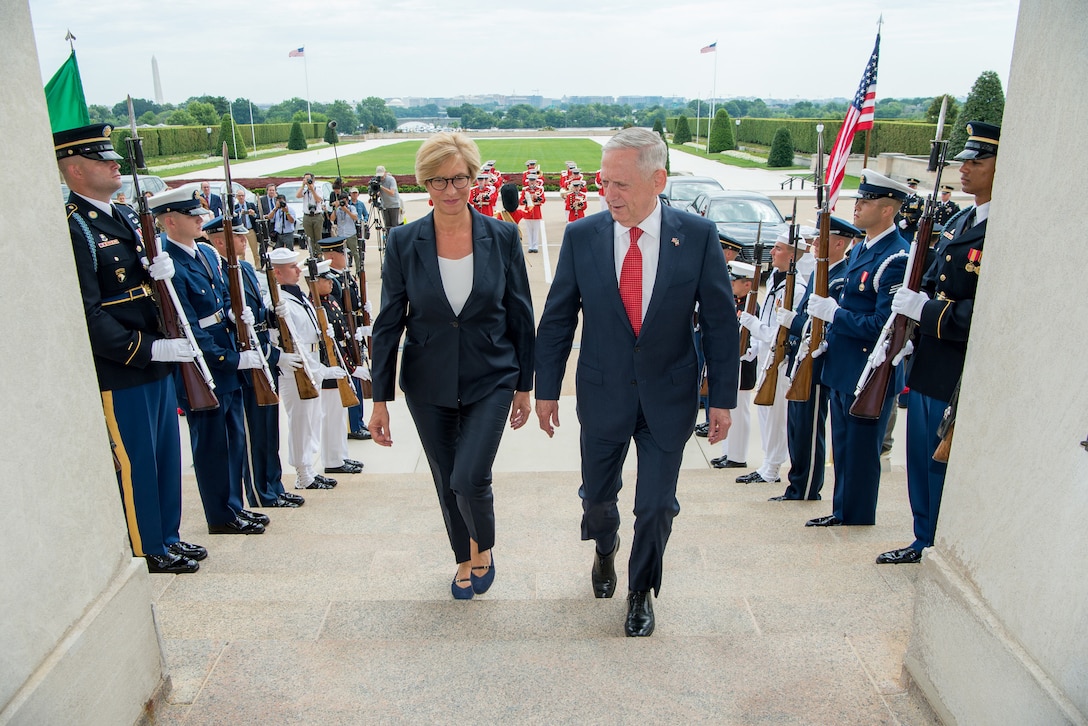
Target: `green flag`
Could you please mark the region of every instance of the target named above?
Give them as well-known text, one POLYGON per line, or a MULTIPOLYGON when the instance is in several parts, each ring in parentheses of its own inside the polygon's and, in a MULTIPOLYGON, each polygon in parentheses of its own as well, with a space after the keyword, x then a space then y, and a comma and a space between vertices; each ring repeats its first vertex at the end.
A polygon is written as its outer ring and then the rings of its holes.
POLYGON ((45 91, 52 132, 67 130, 91 124, 75 54, 73 49, 69 58, 58 70, 45 86, 45 91))

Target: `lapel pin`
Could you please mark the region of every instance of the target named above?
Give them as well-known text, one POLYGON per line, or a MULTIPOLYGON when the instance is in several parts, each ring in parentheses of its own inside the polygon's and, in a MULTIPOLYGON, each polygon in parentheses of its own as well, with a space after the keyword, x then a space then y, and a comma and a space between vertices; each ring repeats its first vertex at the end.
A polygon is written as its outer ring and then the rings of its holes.
POLYGON ((674 246, 674 247, 678 247, 680 243, 679 239, 675 237, 671 239, 671 241, 674 246))

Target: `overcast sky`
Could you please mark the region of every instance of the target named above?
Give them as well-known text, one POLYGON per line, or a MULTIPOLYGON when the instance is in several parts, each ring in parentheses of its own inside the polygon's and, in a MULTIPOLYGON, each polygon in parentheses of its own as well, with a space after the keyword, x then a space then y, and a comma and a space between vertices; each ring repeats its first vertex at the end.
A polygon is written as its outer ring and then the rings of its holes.
POLYGON ((875 39, 878 16, 884 14, 877 98, 966 94, 981 71, 995 70, 1007 88, 1018 4, 1013 0, 770 0, 762 2, 630 0, 504 2, 465 0, 346 0, 237 2, 233 0, 177 5, 150 0, 85 1, 29 0, 44 83, 67 57, 66 29, 72 29, 88 104, 113 104, 128 95, 154 99, 151 58, 157 58, 165 101, 177 104, 194 95, 244 96, 263 105, 306 94, 307 75, 311 101, 474 94, 604 95, 735 96, 794 99, 853 96, 875 39), (700 47, 717 41, 717 54, 699 54, 700 47), (306 58, 288 58, 288 51, 304 45, 306 58))

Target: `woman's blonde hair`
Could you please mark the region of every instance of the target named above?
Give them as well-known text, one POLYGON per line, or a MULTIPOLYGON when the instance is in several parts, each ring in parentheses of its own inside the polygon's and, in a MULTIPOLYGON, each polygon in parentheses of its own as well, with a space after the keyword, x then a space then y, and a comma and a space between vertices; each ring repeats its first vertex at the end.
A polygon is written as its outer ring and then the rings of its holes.
POLYGON ((457 157, 465 162, 470 180, 474 181, 481 167, 481 155, 477 146, 465 133, 441 132, 430 137, 420 147, 415 158, 415 172, 417 184, 424 185, 425 181, 435 177, 442 166, 452 157, 457 157))

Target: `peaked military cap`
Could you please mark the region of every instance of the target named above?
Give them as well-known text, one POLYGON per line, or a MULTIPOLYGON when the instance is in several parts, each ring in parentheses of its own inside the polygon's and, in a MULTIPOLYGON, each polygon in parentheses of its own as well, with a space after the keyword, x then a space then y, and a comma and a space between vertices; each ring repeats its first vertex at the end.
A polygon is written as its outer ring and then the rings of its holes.
POLYGON ((1000 133, 1000 126, 978 121, 972 121, 967 123, 968 138, 964 150, 956 156, 955 160, 983 159, 997 156, 1000 133))
POLYGON ((179 189, 171 189, 153 196, 148 201, 151 212, 156 215, 171 212, 177 212, 197 216, 201 216, 207 212, 191 190, 179 189))
POLYGON ((871 200, 889 198, 902 202, 914 192, 910 188, 870 169, 863 169, 860 180, 857 198, 871 200))
POLYGON ((53 133, 56 157, 60 159, 76 156, 83 156, 90 159, 99 160, 113 160, 118 161, 123 158, 115 151, 110 138, 113 128, 108 124, 95 124, 53 133))

